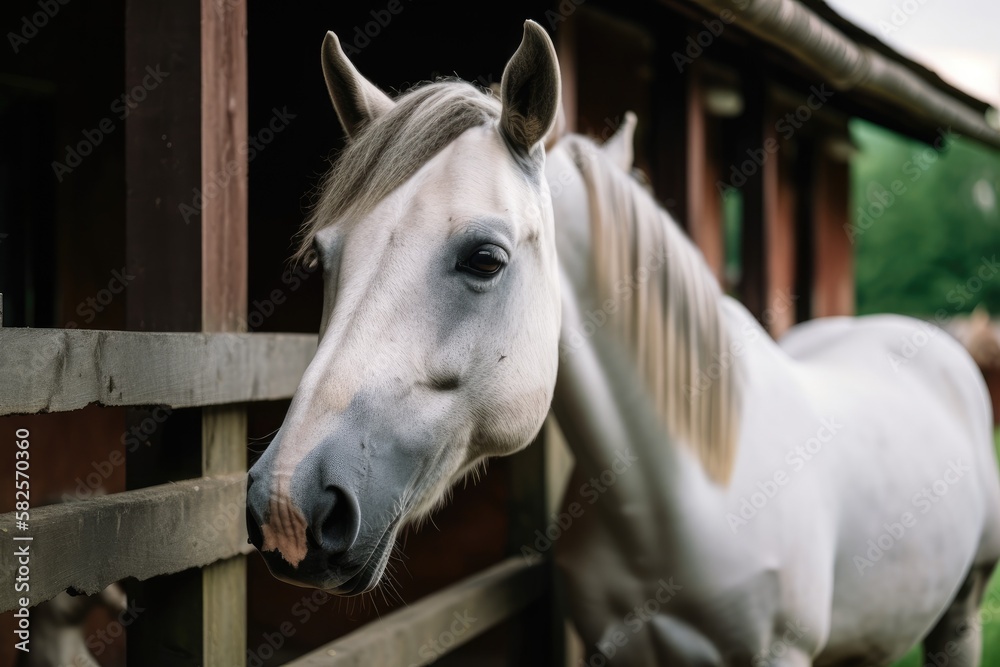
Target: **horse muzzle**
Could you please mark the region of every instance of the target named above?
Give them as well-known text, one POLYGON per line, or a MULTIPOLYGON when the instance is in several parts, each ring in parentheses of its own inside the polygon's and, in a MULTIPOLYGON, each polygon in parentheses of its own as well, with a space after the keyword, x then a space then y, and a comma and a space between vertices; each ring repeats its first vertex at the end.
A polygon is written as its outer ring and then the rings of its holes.
POLYGON ((274 576, 289 583, 324 589, 340 595, 350 595, 365 592, 377 584, 394 541, 398 518, 373 535, 361 535, 361 517, 357 497, 346 485, 321 487, 294 499, 268 489, 268 485, 257 479, 253 470, 248 474, 246 516, 249 542, 257 548, 274 576))

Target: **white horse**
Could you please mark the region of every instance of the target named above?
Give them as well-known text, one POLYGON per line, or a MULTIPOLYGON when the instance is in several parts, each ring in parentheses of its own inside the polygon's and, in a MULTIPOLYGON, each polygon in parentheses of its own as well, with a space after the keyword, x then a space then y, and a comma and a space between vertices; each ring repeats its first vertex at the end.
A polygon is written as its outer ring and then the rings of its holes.
POLYGON ((462 81, 431 82, 392 100, 354 70, 331 32, 323 44, 323 67, 334 107, 350 138, 303 233, 299 257, 319 256, 326 283, 320 344, 275 439, 248 475, 249 534, 276 576, 350 595, 377 585, 400 526, 432 511, 450 487, 486 459, 528 446, 552 406, 576 458, 577 471, 565 499, 572 524, 556 544, 575 623, 588 648, 588 665, 853 665, 890 663, 923 638, 927 653, 954 665, 978 665, 980 639, 975 613, 1000 549, 1000 492, 985 387, 967 353, 947 336, 912 319, 891 316, 815 321, 796 328, 777 346, 740 304, 724 296, 692 243, 623 168, 631 162, 627 135, 613 144, 619 165, 583 137, 552 135, 559 108, 559 71, 551 41, 540 27, 528 21, 521 44, 504 71, 500 101, 462 81))

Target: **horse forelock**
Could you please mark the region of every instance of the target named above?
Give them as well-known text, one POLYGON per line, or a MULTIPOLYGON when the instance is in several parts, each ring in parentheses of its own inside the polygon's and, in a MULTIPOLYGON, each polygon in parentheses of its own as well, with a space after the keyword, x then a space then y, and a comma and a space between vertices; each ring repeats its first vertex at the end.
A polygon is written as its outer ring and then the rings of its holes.
POLYGON ((317 232, 349 217, 355 219, 370 211, 384 198, 414 175, 420 168, 460 135, 471 128, 498 122, 501 108, 499 100, 469 83, 458 80, 442 80, 417 86, 397 98, 394 107, 387 113, 373 121, 349 142, 325 177, 318 200, 299 234, 299 243, 292 260, 300 261, 308 254, 317 232))
POLYGON ((740 408, 739 358, 730 352, 730 337, 722 307, 721 288, 696 247, 656 201, 635 179, 607 159, 592 141, 579 135, 568 135, 562 140, 582 175, 588 191, 594 267, 601 304, 611 299, 619 303, 615 322, 617 331, 631 348, 635 362, 660 417, 669 431, 697 455, 709 477, 722 484, 728 481, 736 456, 740 408), (622 289, 630 292, 629 298, 622 298, 622 289))

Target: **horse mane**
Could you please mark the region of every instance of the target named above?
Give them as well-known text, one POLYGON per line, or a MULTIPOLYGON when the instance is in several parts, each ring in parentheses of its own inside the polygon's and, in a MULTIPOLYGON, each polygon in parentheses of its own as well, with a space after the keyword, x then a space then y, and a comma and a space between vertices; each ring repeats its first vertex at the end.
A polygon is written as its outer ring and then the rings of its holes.
POLYGON ((403 183, 446 146, 469 128, 498 122, 501 109, 499 100, 470 83, 456 79, 442 79, 435 82, 420 84, 401 94, 390 111, 372 121, 350 140, 324 179, 318 199, 298 235, 298 247, 292 258, 293 262, 303 261, 309 251, 317 232, 346 218, 362 216, 403 183))
POLYGON ((568 149, 587 186, 594 265, 600 304, 617 301, 617 314, 609 318, 609 324, 628 343, 639 372, 667 429, 696 454, 710 478, 722 484, 729 480, 736 455, 739 418, 738 358, 730 352, 730 341, 723 310, 721 287, 697 248, 648 191, 616 165, 611 163, 591 140, 579 135, 568 135, 560 142, 568 149))

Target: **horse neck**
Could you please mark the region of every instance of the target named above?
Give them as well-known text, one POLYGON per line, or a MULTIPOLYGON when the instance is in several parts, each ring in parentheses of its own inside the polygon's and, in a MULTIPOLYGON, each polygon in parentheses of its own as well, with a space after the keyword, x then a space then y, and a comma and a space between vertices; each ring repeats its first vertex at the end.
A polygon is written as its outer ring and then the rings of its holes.
MULTIPOLYGON (((553 408, 585 473, 598 475, 629 455, 638 458, 627 484, 617 484, 606 492, 613 502, 673 516, 659 516, 656 524, 676 526, 679 538, 694 506, 708 510, 717 500, 732 463, 736 413, 734 366, 722 364, 730 327, 719 309, 720 292, 699 253, 676 226, 635 182, 593 152, 592 143, 570 142, 563 156, 554 151, 548 179, 562 184, 554 190, 557 248, 563 273, 563 326, 559 374, 553 408), (581 177, 576 191, 564 176, 568 155, 581 177)), ((642 530, 632 530, 634 539, 643 539, 642 530)))
POLYGON ((567 502, 585 500, 595 506, 591 520, 599 517, 616 544, 621 545, 620 553, 633 555, 663 553, 664 565, 684 572, 704 551, 698 545, 718 542, 707 534, 715 517, 723 516, 723 490, 709 479, 699 460, 663 427, 663 422, 639 379, 634 363, 615 335, 603 328, 580 342, 574 323, 582 322, 583 313, 564 272, 562 350, 552 409, 577 465, 571 486, 567 488, 567 502))
POLYGON ((576 268, 568 272, 577 300, 586 306, 585 320, 580 321, 576 339, 592 330, 610 330, 622 346, 628 349, 639 384, 646 388, 654 409, 672 435, 695 453, 711 479, 723 483, 728 481, 734 461, 739 418, 739 360, 730 353, 730 323, 723 311, 721 290, 700 253, 672 219, 636 181, 608 160, 590 141, 577 136, 561 142, 579 173, 580 192, 565 193, 585 200, 585 205, 575 209, 560 201, 555 207, 558 224, 574 229, 576 233, 557 232, 557 239, 575 237, 572 247, 558 247, 560 263, 576 268), (583 264, 590 268, 584 273, 578 268, 583 264), (586 244, 579 240, 586 233, 586 244))

